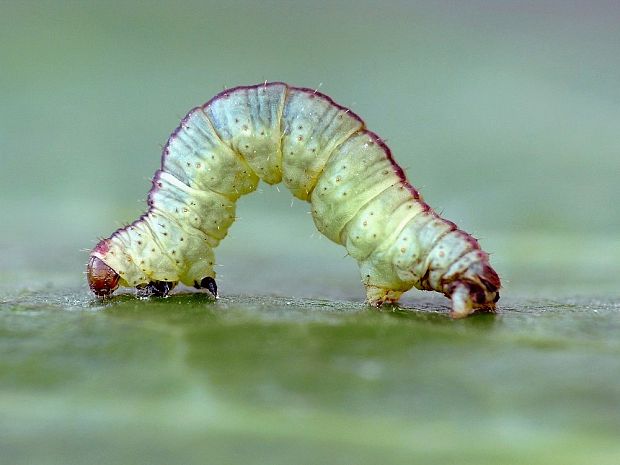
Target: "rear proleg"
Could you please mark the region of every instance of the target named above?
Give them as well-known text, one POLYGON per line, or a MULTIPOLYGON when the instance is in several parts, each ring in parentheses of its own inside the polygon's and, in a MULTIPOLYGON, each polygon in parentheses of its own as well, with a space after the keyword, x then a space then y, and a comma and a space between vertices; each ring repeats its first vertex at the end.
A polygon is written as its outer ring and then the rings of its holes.
POLYGON ((403 291, 394 290, 368 284, 366 284, 366 303, 372 306, 376 307, 380 307, 383 305, 394 305, 398 303, 398 301, 403 293, 403 291))

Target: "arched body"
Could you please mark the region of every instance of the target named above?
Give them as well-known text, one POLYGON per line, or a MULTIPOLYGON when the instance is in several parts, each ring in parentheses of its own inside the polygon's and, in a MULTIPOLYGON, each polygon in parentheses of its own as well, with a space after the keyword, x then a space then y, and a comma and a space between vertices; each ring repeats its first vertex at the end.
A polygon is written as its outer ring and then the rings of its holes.
POLYGON ((119 286, 136 287, 142 295, 164 295, 179 282, 216 293, 213 250, 226 235, 235 218, 235 204, 238 198, 255 190, 260 180, 273 184, 283 182, 296 198, 311 202, 313 219, 319 231, 333 241, 346 247, 348 254, 358 261, 368 302, 373 305, 396 302, 402 293, 412 288, 439 291, 453 300, 453 317, 465 316, 477 309, 492 311, 499 296, 500 281, 476 239, 442 218, 425 203, 393 159, 389 149, 378 136, 367 130, 361 118, 319 92, 275 82, 225 90, 205 104, 190 111, 169 138, 163 150, 161 168, 155 174, 148 198, 149 210, 138 220, 101 241, 92 251, 87 270, 90 287, 99 296, 109 295, 119 286))

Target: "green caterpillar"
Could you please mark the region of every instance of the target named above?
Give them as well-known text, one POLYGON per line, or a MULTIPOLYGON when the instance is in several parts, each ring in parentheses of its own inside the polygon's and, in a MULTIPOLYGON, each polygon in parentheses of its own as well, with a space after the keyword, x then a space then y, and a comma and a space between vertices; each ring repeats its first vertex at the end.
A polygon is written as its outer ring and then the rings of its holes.
POLYGON ((178 282, 205 289, 217 296, 213 250, 226 235, 235 218, 235 204, 238 198, 255 190, 260 180, 272 184, 283 182, 296 198, 311 202, 313 219, 319 231, 333 241, 346 247, 348 254, 358 261, 369 304, 377 306, 397 302, 402 293, 412 288, 438 291, 452 299, 452 317, 463 317, 477 310, 493 311, 499 296, 500 280, 475 238, 442 218, 425 203, 393 159, 389 149, 378 136, 367 130, 361 118, 324 95, 313 90, 275 82, 229 89, 189 112, 169 138, 163 150, 161 168, 155 174, 148 198, 149 209, 142 217, 98 243, 90 255, 87 272, 90 288, 98 296, 107 297, 119 286, 137 287, 140 296, 165 296, 178 282))

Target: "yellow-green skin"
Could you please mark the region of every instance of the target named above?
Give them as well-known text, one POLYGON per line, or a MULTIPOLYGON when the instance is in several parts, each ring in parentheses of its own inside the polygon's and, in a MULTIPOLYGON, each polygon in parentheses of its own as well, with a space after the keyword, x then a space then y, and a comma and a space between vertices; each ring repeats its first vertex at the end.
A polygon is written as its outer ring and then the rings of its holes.
POLYGON ((374 305, 397 301, 401 294, 413 287, 441 292, 453 298, 453 316, 463 316, 479 308, 492 309, 500 282, 476 240, 450 222, 442 219, 422 200, 393 159, 387 146, 373 133, 366 130, 363 121, 349 110, 336 104, 328 97, 309 89, 292 87, 276 82, 232 89, 218 95, 204 105, 191 110, 168 140, 163 152, 161 169, 156 172, 148 199, 149 209, 139 220, 117 231, 94 249, 91 255, 100 259, 119 275, 121 286, 137 286, 155 281, 181 282, 192 287, 206 277, 215 277, 213 250, 226 235, 235 218, 235 203, 239 197, 256 189, 260 179, 270 184, 284 183, 295 197, 311 202, 313 219, 319 231, 333 241, 346 247, 348 254, 358 261, 368 302, 374 305), (474 291, 486 293, 476 301, 474 291))

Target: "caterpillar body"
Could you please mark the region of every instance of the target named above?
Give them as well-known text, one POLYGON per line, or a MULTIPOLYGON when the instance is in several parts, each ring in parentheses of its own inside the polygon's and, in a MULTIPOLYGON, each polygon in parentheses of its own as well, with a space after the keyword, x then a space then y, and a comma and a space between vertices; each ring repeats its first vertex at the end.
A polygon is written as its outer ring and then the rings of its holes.
POLYGON ((154 295, 165 296, 178 282, 208 290, 217 297, 213 250, 226 235, 235 218, 235 204, 238 198, 255 190, 260 180, 270 184, 283 182, 296 198, 311 202, 313 219, 319 231, 333 241, 344 246, 359 265, 369 304, 377 306, 397 302, 402 293, 412 288, 438 291, 452 299, 452 317, 463 317, 477 310, 494 311, 499 296, 500 280, 475 238, 443 219, 425 203, 393 158, 389 149, 377 135, 367 129, 362 119, 327 96, 311 89, 294 87, 278 81, 226 90, 187 114, 169 138, 163 150, 160 169, 155 173, 148 197, 148 211, 137 220, 100 241, 90 254, 87 271, 90 288, 99 297, 109 296, 119 286, 136 287, 140 296, 154 295))

